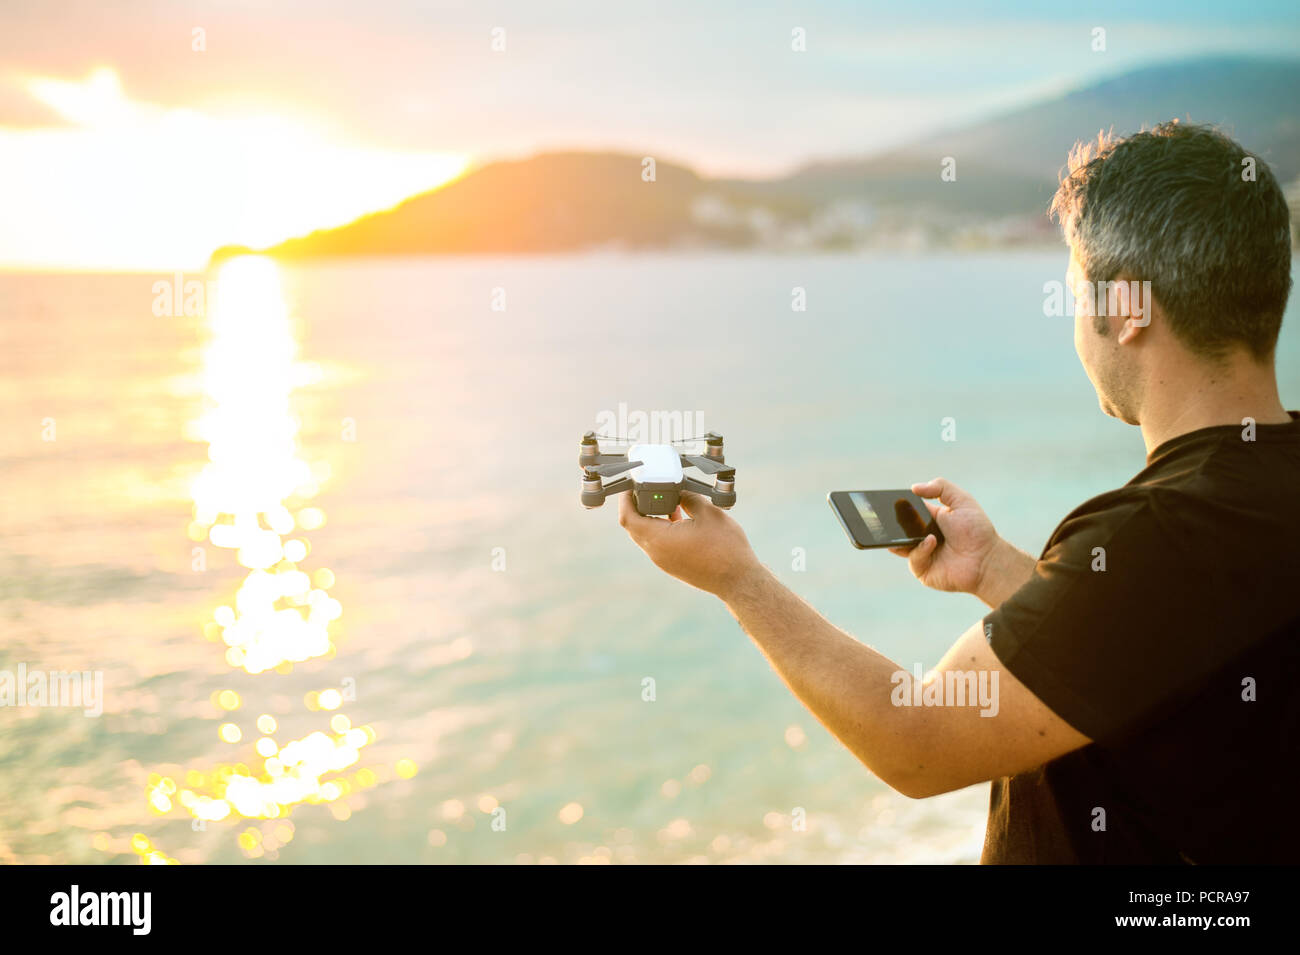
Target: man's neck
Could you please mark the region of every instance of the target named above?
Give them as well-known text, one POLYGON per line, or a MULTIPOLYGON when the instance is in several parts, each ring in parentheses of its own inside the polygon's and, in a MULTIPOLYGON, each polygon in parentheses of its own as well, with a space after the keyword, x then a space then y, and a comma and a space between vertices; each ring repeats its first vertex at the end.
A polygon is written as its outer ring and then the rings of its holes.
POLYGON ((1212 368, 1194 363, 1163 369, 1148 382, 1140 420, 1140 425, 1148 454, 1166 441, 1198 429, 1219 425, 1244 425, 1247 417, 1257 424, 1287 423, 1290 418, 1280 400, 1272 361, 1260 364, 1244 354, 1238 354, 1222 365, 1212 368))

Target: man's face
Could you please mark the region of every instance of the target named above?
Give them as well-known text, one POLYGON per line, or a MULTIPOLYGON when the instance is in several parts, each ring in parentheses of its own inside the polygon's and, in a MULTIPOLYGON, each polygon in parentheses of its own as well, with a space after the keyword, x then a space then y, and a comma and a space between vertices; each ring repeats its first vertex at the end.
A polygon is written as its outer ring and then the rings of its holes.
POLYGON ((1116 341, 1125 319, 1121 316, 1098 317, 1095 312, 1106 307, 1106 296, 1090 286, 1072 247, 1066 278, 1075 300, 1074 344, 1081 363, 1094 387, 1102 411, 1129 424, 1138 424, 1137 414, 1140 374, 1132 355, 1116 341))

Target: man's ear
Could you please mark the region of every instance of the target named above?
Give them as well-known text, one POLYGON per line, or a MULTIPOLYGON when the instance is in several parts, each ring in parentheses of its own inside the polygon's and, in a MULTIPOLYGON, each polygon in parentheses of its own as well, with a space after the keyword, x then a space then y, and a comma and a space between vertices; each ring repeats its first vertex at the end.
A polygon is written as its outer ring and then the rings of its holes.
POLYGON ((1125 319, 1117 339, 1118 343, 1122 345, 1126 345, 1135 342, 1140 334, 1145 328, 1146 324, 1139 324, 1140 319, 1130 317, 1125 319))
POLYGON ((1107 302, 1108 306, 1114 306, 1110 314, 1120 318, 1122 322, 1117 340, 1119 344, 1124 345, 1136 341, 1141 331, 1150 324, 1153 306, 1149 281, 1138 281, 1125 274, 1117 277, 1110 290, 1113 295, 1113 302, 1107 302))

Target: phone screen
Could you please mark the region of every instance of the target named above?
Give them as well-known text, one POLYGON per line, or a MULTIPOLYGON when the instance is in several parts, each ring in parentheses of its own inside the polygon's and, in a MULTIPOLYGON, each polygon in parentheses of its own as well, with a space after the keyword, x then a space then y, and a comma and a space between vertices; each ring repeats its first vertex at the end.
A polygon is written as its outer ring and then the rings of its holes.
POLYGON ((942 539, 926 505, 921 498, 909 490, 884 490, 878 491, 831 492, 830 502, 854 544, 860 548, 899 546, 918 543, 930 532, 942 539))

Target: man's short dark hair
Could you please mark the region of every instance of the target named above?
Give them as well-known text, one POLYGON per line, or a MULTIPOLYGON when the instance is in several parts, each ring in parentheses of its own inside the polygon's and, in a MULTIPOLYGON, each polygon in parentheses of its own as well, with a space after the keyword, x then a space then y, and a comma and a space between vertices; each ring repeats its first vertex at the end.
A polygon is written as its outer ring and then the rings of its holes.
POLYGON ((1112 282, 1121 274, 1135 281, 1151 281, 1151 295, 1166 315, 1173 332, 1192 352, 1208 359, 1220 359, 1234 343, 1245 345, 1256 359, 1267 359, 1274 351, 1291 286, 1290 212, 1280 185, 1265 162, 1213 127, 1172 121, 1121 139, 1103 133, 1095 143, 1076 145, 1049 211, 1061 224, 1089 282, 1112 282))

